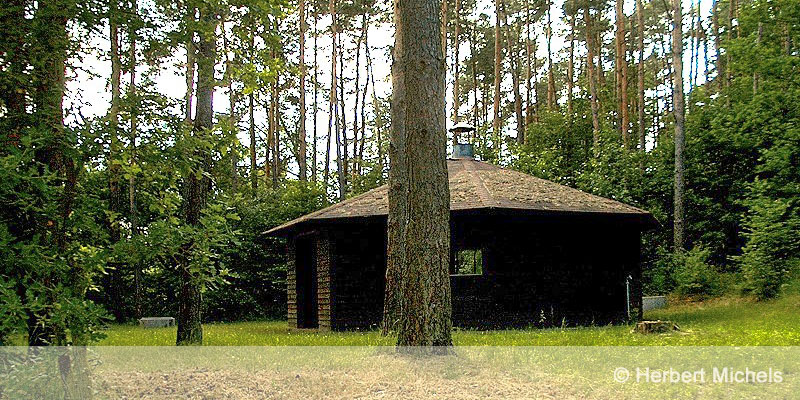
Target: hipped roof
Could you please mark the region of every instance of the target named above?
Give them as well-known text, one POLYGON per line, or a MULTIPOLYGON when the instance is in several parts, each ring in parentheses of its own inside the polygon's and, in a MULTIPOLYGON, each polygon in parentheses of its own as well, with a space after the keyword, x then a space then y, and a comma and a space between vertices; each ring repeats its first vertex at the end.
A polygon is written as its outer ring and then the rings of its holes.
MULTIPOLYGON (((647 211, 613 200, 594 195, 572 188, 526 174, 472 159, 451 159, 447 161, 450 192, 450 211, 485 210, 531 211, 541 214, 601 214, 633 217, 644 225, 653 225, 657 222, 647 211)), ((270 235, 279 235, 306 223, 317 222, 326 222, 363 217, 376 217, 388 215, 388 185, 384 185, 370 191, 285 223, 266 232, 270 235)))

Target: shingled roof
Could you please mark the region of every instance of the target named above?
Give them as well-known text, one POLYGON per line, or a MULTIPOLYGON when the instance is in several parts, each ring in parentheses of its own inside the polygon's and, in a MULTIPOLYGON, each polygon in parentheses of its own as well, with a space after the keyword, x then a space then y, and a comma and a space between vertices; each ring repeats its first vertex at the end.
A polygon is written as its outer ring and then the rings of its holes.
MULTIPOLYGON (((523 173, 502 168, 488 163, 467 158, 447 160, 450 192, 450 211, 477 210, 487 210, 534 211, 544 214, 550 213, 557 214, 569 213, 588 214, 614 214, 632 216, 647 224, 655 223, 654 218, 646 211, 617 201, 601 197, 523 173)), ((311 222, 320 222, 363 217, 387 216, 388 212, 388 185, 384 185, 370 191, 285 223, 266 232, 272 235, 279 234, 300 224, 311 222)))

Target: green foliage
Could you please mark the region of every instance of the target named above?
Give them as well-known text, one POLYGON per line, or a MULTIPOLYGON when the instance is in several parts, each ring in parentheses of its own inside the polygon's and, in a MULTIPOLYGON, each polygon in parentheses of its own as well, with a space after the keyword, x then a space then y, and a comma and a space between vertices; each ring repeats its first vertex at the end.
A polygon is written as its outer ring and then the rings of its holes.
MULTIPOLYGON (((741 256, 735 257, 741 267, 744 278, 744 289, 762 300, 776 297, 780 294, 783 286, 800 264, 798 249, 800 245, 800 215, 798 215, 796 206, 792 208, 792 201, 782 200, 773 200, 763 197, 757 197, 750 202, 750 211, 745 222, 745 231, 744 235, 747 241, 741 256)), ((763 182, 758 181, 755 186, 763 186, 763 182)))
POLYGON ((677 253, 673 256, 675 288, 676 293, 682 296, 694 298, 703 298, 720 294, 721 290, 719 276, 718 272, 708 262, 710 251, 700 246, 696 246, 690 250, 677 253))

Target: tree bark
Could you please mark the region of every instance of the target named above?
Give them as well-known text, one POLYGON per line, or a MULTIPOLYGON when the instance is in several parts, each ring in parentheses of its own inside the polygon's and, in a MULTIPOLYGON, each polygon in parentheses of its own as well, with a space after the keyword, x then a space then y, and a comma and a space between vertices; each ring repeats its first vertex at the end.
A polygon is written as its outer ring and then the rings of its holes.
POLYGON ((623 10, 623 0, 616 0, 616 55, 617 83, 619 90, 619 110, 621 118, 620 130, 623 138, 623 142, 626 149, 630 148, 629 126, 630 122, 629 119, 628 100, 627 95, 628 77, 626 55, 625 30, 625 16, 623 10))
POLYGON ((574 81, 574 55, 575 17, 576 17, 573 13, 569 18, 570 31, 569 36, 570 39, 567 78, 567 109, 569 121, 571 123, 574 117, 573 97, 574 81))
MULTIPOLYGON (((455 6, 454 15, 455 23, 453 43, 454 53, 454 71, 453 94, 454 107, 453 112, 453 125, 457 124, 459 121, 460 97, 459 85, 460 67, 459 53, 461 28, 460 24, 461 0, 455 0, 455 6)), ((453 135, 453 144, 457 144, 458 138, 456 132, 453 135)))
MULTIPOLYGON (((364 160, 364 153, 366 138, 366 98, 370 83, 370 74, 369 65, 365 65, 365 71, 366 75, 364 88, 362 92, 361 107, 361 113, 360 120, 361 126, 360 130, 361 134, 361 139, 359 142, 358 157, 357 155, 358 163, 357 174, 361 176, 364 160)), ((362 17, 362 29, 363 41, 365 52, 365 58, 368 59, 369 51, 368 53, 369 43, 368 33, 370 22, 370 16, 369 11, 365 11, 362 17)))
POLYGON ((313 80, 313 126, 312 155, 311 159, 312 163, 311 172, 311 176, 312 182, 317 182, 317 160, 318 152, 317 148, 318 134, 318 125, 317 121, 318 113, 318 94, 319 90, 318 79, 318 63, 317 58, 318 54, 317 39, 318 36, 317 25, 318 18, 317 3, 314 3, 313 10, 313 48, 313 63, 314 67, 313 80))
POLYGON ((551 0, 546 0, 547 10, 547 19, 546 34, 548 58, 547 85, 547 106, 549 110, 554 109, 556 104, 555 91, 555 83, 553 71, 552 56, 552 37, 551 14, 551 0))
POLYGON ((712 27, 715 53, 716 59, 715 66, 716 74, 715 78, 718 86, 718 90, 722 90, 723 86, 723 58, 720 53, 720 39, 718 7, 719 5, 719 0, 713 0, 712 9, 712 27))
MULTIPOLYGON (((248 110, 249 122, 248 126, 250 142, 250 174, 252 193, 254 198, 256 195, 258 184, 257 148, 257 140, 255 126, 255 117, 254 113, 255 109, 255 94, 251 91, 248 95, 248 110)), ((250 62, 252 65, 255 52, 255 33, 251 29, 250 33, 249 56, 250 62)))
POLYGON ((674 77, 673 81, 675 130, 674 134, 675 150, 674 189, 674 248, 676 252, 683 251, 685 246, 684 229, 684 149, 685 142, 684 131, 684 97, 682 73, 682 19, 681 0, 672 0, 673 4, 672 56, 674 72, 674 77))
POLYGON ((392 143, 390 155, 387 290, 385 304, 384 327, 396 328, 398 332, 398 346, 451 346, 451 306, 449 272, 450 249, 448 177, 446 163, 446 117, 444 112, 446 67, 439 39, 441 26, 438 17, 439 0, 395 0, 394 7, 396 33, 392 71, 392 143))
MULTIPOLYGON (((121 231, 119 221, 122 212, 123 198, 121 191, 121 148, 119 134, 119 119, 121 96, 121 70, 119 28, 117 20, 119 13, 117 0, 110 0, 109 5, 110 49, 111 67, 111 103, 109 113, 109 129, 110 141, 107 165, 109 176, 109 209, 113 215, 109 221, 109 235, 112 243, 118 243, 121 238, 121 231)), ((123 313, 122 294, 124 290, 122 286, 122 264, 116 260, 109 260, 108 293, 111 306, 111 311, 116 321, 121 321, 125 317, 123 313)))
MULTIPOLYGON (((130 44, 129 55, 130 58, 129 85, 128 93, 133 102, 129 111, 130 117, 130 165, 133 166, 137 164, 137 152, 136 141, 138 134, 138 117, 139 103, 137 91, 136 74, 136 52, 137 34, 135 26, 129 27, 129 40, 130 44)), ((139 219, 136 198, 136 174, 130 172, 128 180, 128 201, 129 205, 131 237, 139 234, 139 219)), ((134 307, 136 320, 142 317, 142 288, 141 265, 134 265, 134 307)), ((134 12, 138 14, 138 8, 137 1, 133 0, 132 5, 134 12)))
POLYGON ((637 124, 639 140, 639 148, 644 153, 645 149, 646 132, 645 127, 645 100, 644 93, 645 89, 644 84, 644 54, 645 50, 644 43, 645 30, 644 24, 642 0, 636 0, 636 14, 638 30, 638 48, 639 52, 637 70, 637 103, 638 119, 637 124))
MULTIPOLYGON (((336 137, 337 151, 337 162, 339 186, 339 201, 346 199, 348 170, 347 126, 346 119, 345 97, 344 86, 344 52, 340 50, 338 63, 339 73, 339 82, 337 98, 339 101, 335 114, 336 137)), ((337 33, 337 47, 341 45, 341 33, 337 33)))
POLYGON ((516 59, 517 53, 512 37, 512 32, 507 20, 507 14, 505 10, 506 5, 504 0, 503 3, 503 13, 504 23, 506 30, 506 41, 512 77, 512 82, 514 98, 514 108, 516 121, 517 135, 517 141, 519 144, 523 144, 525 139, 525 132, 521 101, 521 97, 519 87, 519 76, 516 59))
POLYGON ((593 42, 594 34, 592 27, 590 10, 588 4, 584 10, 584 14, 587 48, 587 55, 586 62, 590 95, 590 103, 592 116, 593 138, 593 148, 596 157, 599 150, 599 134, 600 130, 597 91, 597 85, 594 66, 594 46, 593 42))
MULTIPOLYGON (((763 23, 759 21, 757 31, 756 41, 755 45, 756 49, 759 49, 761 44, 763 33, 763 23)), ((754 95, 758 93, 759 85, 759 74, 756 66, 753 67, 756 68, 753 73, 753 93, 754 95)))
MULTIPOLYGON (((120 160, 119 119, 121 92, 120 84, 121 74, 119 28, 116 15, 119 13, 117 0, 110 0, 109 7, 110 45, 111 71, 111 102, 109 114, 110 145, 108 158, 109 184, 109 209, 118 216, 122 208, 122 197, 120 192, 121 166, 116 162, 120 160)), ((118 221, 111 221, 110 233, 112 242, 117 243, 120 239, 120 230, 118 221)), ((115 313, 119 308, 119 304, 115 304, 115 313)), ((111 274, 117 274, 113 270, 111 274)), ((112 293, 117 291, 113 288, 112 293)))
POLYGON ((499 159, 502 147, 500 133, 501 126, 500 117, 500 95, 501 73, 502 54, 501 41, 501 31, 500 27, 502 14, 501 4, 501 0, 495 0, 495 11, 496 17, 494 33, 495 33, 494 44, 494 92, 493 115, 493 122, 492 122, 495 159, 499 159))
POLYGON ((526 68, 526 104, 525 111, 526 109, 525 122, 526 126, 533 121, 534 113, 535 109, 532 105, 532 89, 531 85, 532 73, 531 64, 536 62, 532 60, 532 56, 535 58, 535 54, 532 55, 531 33, 530 8, 530 0, 525 0, 525 26, 526 31, 525 46, 526 68))
POLYGON ((280 141, 280 99, 279 84, 280 74, 278 74, 272 84, 272 92, 273 90, 272 115, 273 138, 272 145, 272 183, 273 189, 277 189, 279 185, 279 181, 281 176, 280 141))
POLYGON ((305 82, 306 73, 305 56, 305 38, 307 26, 304 0, 299 0, 299 59, 299 104, 300 114, 298 140, 299 142, 298 148, 299 148, 298 160, 299 170, 299 178, 302 183, 307 181, 306 133, 306 121, 305 82))
MULTIPOLYGON (((204 29, 198 31, 199 41, 197 56, 197 103, 193 129, 195 135, 204 138, 209 138, 213 124, 213 93, 216 83, 214 75, 216 52, 216 19, 212 10, 202 9, 200 13, 200 22, 204 29)), ((202 300, 201 294, 203 278, 191 269, 192 258, 191 251, 192 246, 191 242, 184 245, 180 268, 180 288, 177 339, 177 345, 202 345, 203 337, 201 312, 202 300)), ((195 160, 194 171, 185 178, 184 199, 185 222, 189 225, 195 226, 199 224, 202 210, 206 205, 211 189, 211 180, 208 175, 212 168, 212 159, 209 150, 195 149, 195 160)))
MULTIPOLYGON (((188 125, 192 125, 192 111, 194 99, 195 67, 196 62, 195 57, 196 50, 194 40, 194 32, 190 30, 186 46, 186 74, 185 78, 186 88, 186 92, 184 102, 185 115, 184 119, 184 123, 188 125)), ((188 14, 186 18, 187 22, 194 23, 196 11, 195 7, 190 7, 187 11, 188 14)))

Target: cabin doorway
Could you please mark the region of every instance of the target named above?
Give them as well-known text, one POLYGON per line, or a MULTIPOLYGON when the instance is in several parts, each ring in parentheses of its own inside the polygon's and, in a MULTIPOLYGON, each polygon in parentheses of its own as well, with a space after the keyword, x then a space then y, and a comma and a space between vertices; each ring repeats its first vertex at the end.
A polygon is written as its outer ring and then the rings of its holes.
POLYGON ((319 327, 318 304, 318 290, 315 246, 316 242, 312 236, 299 237, 296 242, 296 277, 297 309, 297 328, 314 329, 319 327))

